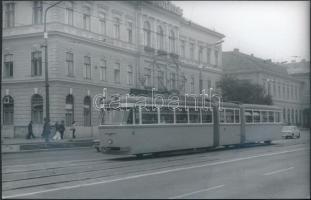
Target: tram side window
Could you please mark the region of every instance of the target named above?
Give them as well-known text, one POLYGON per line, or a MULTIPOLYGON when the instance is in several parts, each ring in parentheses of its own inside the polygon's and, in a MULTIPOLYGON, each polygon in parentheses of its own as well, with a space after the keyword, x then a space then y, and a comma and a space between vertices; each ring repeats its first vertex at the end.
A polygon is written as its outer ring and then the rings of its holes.
POLYGON ((162 107, 160 110, 160 123, 164 124, 169 123, 174 123, 174 113, 172 109, 167 107, 162 107))
POLYGON ((151 107, 147 107, 147 108, 142 107, 142 124, 157 124, 158 122, 158 117, 157 110, 156 108, 152 109, 151 107))
POLYGON ((232 109, 225 109, 226 123, 234 123, 234 110, 232 109))
POLYGON ((253 115, 254 123, 260 123, 260 111, 253 111, 253 115))
POLYGON ((262 111, 260 112, 261 116, 261 122, 268 122, 268 118, 267 113, 266 111, 262 111))
POLYGON ((246 123, 252 123, 253 121, 252 114, 252 110, 246 110, 245 113, 245 117, 246 123))
POLYGON ((194 108, 190 108, 189 111, 189 119, 190 123, 200 123, 200 111, 199 109, 195 110, 194 108))
POLYGON ((240 123, 240 110, 236 110, 238 109, 234 110, 235 118, 235 123, 240 123))
POLYGON ((203 110, 201 110, 202 114, 202 123, 212 123, 212 111, 201 109, 203 110))
POLYGON ((188 123, 188 114, 186 109, 184 108, 178 108, 175 110, 176 118, 176 123, 188 123))
POLYGON ((272 122, 273 124, 274 120, 274 112, 273 111, 269 111, 268 114, 269 123, 270 122, 272 122))
POLYGON ((136 107, 132 109, 134 113, 134 116, 135 124, 139 124, 139 107, 136 107))
POLYGON ((275 112, 275 122, 278 123, 280 122, 280 112, 275 112))
POLYGON ((220 111, 219 112, 219 123, 224 123, 225 122, 224 115, 224 109, 220 111))

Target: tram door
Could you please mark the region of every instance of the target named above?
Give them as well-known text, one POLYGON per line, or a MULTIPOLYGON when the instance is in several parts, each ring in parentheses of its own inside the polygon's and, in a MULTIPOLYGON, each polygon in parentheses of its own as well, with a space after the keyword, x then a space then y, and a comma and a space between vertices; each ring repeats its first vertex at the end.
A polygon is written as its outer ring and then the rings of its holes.
POLYGON ((219 119, 218 114, 219 116, 218 106, 213 106, 213 122, 214 120, 213 129, 213 146, 215 147, 219 146, 219 119))

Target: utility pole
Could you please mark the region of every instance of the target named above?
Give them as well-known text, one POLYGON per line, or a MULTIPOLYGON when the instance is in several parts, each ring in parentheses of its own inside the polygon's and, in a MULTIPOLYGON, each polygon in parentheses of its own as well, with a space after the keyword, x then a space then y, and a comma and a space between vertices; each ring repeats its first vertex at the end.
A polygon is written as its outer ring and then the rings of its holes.
POLYGON ((48 40, 48 34, 46 30, 46 18, 48 10, 53 7, 62 2, 63 1, 58 1, 58 2, 46 8, 44 16, 44 45, 43 45, 45 49, 45 79, 46 97, 46 120, 49 121, 50 119, 50 111, 49 106, 50 108, 49 101, 49 89, 48 72, 48 43, 47 38, 48 40))

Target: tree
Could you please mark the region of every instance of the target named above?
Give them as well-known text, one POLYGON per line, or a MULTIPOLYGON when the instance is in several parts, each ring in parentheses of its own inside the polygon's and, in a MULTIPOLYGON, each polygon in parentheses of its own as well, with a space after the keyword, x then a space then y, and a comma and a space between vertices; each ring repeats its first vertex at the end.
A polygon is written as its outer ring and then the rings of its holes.
POLYGON ((247 80, 241 80, 234 78, 230 76, 223 76, 221 80, 218 83, 218 87, 221 89, 222 93, 222 97, 224 102, 229 101, 236 101, 241 103, 254 104, 260 104, 271 105, 273 104, 271 96, 265 94, 264 89, 261 85, 255 84, 247 80))

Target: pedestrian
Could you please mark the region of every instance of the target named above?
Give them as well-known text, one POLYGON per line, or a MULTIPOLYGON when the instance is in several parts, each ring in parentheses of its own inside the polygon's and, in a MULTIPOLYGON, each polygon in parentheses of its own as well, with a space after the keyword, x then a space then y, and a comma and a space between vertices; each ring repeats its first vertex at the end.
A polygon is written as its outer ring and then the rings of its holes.
POLYGON ((64 139, 64 133, 65 129, 64 120, 62 120, 60 125, 59 126, 59 130, 61 138, 62 139, 64 139))
POLYGON ((71 129, 72 131, 72 137, 73 139, 77 137, 75 136, 76 126, 76 122, 74 121, 73 120, 71 129))
POLYGON ((55 126, 55 133, 53 137, 53 139, 57 141, 61 139, 60 133, 59 130, 59 126, 58 121, 56 121, 55 126))
POLYGON ((48 119, 44 118, 44 124, 42 133, 42 137, 45 138, 45 142, 49 142, 49 139, 51 131, 50 128, 51 130, 50 124, 48 119))
POLYGON ((33 135, 32 122, 31 120, 28 125, 28 130, 27 139, 31 139, 32 138, 30 137, 35 138, 34 133, 33 135))

